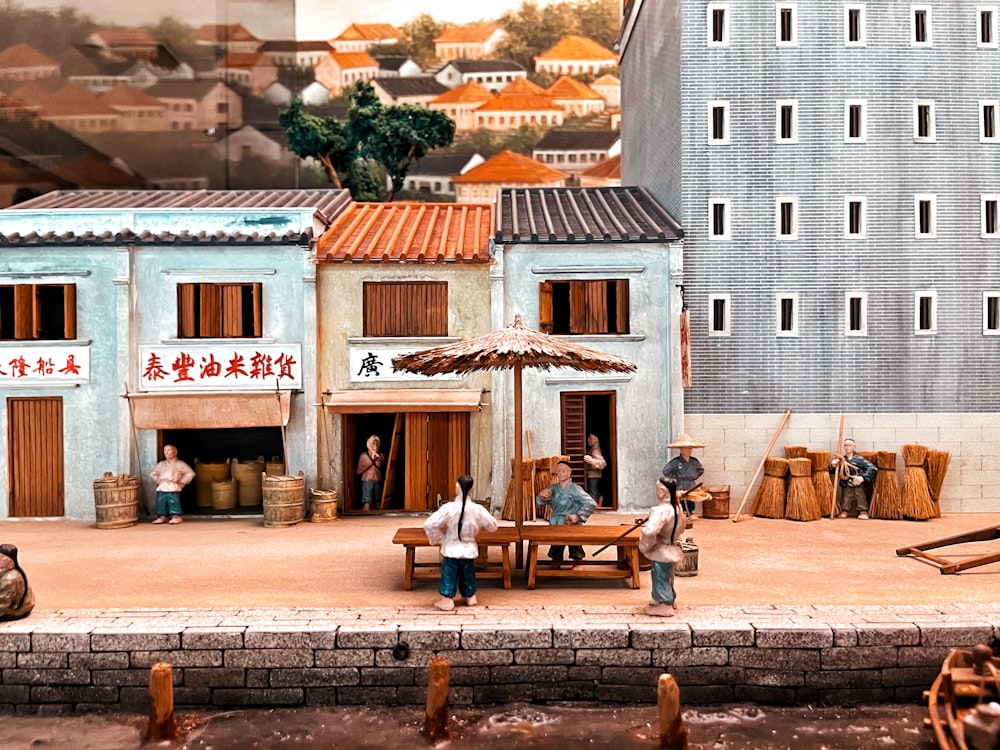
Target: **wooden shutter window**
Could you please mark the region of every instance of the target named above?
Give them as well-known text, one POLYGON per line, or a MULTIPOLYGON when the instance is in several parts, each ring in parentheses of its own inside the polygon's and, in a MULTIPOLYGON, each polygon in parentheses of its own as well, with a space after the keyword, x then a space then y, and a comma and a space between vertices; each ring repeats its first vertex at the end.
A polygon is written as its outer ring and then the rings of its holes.
POLYGON ((178 321, 178 338, 192 338, 196 336, 195 291, 195 284, 177 284, 178 321))
POLYGON ((593 334, 609 333, 608 318, 608 282, 604 281, 585 282, 585 306, 586 333, 593 334))
POLYGON ((35 330, 34 285, 14 285, 15 328, 14 339, 35 339, 35 330))
POLYGON ((68 284, 63 286, 63 316, 64 338, 71 340, 76 339, 76 288, 75 284, 68 284))
POLYGON ((612 282, 615 286, 616 320, 616 324, 614 332, 620 334, 627 334, 630 332, 629 305, 629 289, 628 280, 617 280, 612 282))
POLYGON ((448 332, 448 292, 447 282, 365 282, 363 286, 363 337, 397 337, 446 336, 448 332))
POLYGON ((539 330, 550 335, 553 331, 553 284, 549 281, 539 283, 539 330))
POLYGON ((242 297, 243 287, 238 285, 226 285, 221 288, 222 313, 221 320, 222 327, 221 336, 226 337, 239 337, 243 335, 242 297))

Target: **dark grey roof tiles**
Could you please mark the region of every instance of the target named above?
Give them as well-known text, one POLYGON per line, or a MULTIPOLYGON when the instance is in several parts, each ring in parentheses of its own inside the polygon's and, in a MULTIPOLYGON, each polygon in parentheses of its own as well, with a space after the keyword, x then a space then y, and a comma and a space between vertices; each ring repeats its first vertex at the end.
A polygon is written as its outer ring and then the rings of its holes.
POLYGON ((402 78, 394 77, 377 78, 372 82, 381 88, 394 98, 409 96, 438 96, 451 90, 429 75, 402 78))
POLYGON ((562 150, 608 150, 622 138, 619 130, 601 130, 581 129, 577 130, 563 129, 550 129, 535 146, 533 151, 562 150))
POLYGON ((673 241, 683 237, 683 230, 676 220, 642 187, 601 187, 597 188, 506 188, 499 192, 495 241, 499 244, 531 243, 546 244, 649 242, 673 241))

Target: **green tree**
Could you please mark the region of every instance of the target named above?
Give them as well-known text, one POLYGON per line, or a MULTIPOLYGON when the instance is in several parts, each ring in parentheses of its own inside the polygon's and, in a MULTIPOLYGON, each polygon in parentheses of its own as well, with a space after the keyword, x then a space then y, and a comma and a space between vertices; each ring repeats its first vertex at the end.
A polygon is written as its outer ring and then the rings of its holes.
POLYGON ((454 138, 455 123, 443 113, 412 105, 385 106, 379 101, 370 83, 359 80, 349 94, 350 105, 345 122, 329 117, 318 117, 307 112, 299 99, 295 99, 289 107, 280 113, 279 121, 286 134, 290 150, 301 158, 312 157, 322 162, 335 186, 347 188, 356 200, 392 200, 396 192, 401 189, 412 161, 423 157, 428 151, 449 146, 454 138), (391 188, 384 196, 381 187, 388 180, 391 188))
POLYGON ((427 13, 422 13, 403 25, 401 29, 407 37, 407 54, 423 68, 429 67, 435 62, 436 58, 434 39, 441 34, 448 25, 437 21, 427 13))
POLYGON ((80 14, 75 8, 63 7, 53 12, 42 10, 28 9, 7 0, 0 5, 0 50, 21 43, 26 43, 55 60, 59 59, 72 44, 81 42, 98 27, 91 18, 80 14))
POLYGON ((524 0, 517 9, 505 12, 498 21, 508 34, 508 39, 497 49, 497 56, 517 61, 530 71, 534 69, 534 58, 568 35, 580 35, 585 36, 610 49, 618 34, 618 5, 616 0, 582 0, 552 3, 540 8, 534 0, 524 0))

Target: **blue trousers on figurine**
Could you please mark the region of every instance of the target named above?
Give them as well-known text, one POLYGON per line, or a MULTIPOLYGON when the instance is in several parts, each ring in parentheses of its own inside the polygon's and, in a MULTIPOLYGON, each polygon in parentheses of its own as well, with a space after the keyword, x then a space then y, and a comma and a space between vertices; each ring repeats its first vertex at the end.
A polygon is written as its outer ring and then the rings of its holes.
POLYGON ((362 481, 362 504, 369 504, 377 502, 381 499, 381 483, 377 481, 362 481))
POLYGON ((174 491, 175 492, 157 491, 157 517, 164 517, 181 516, 183 512, 180 499, 180 492, 174 491))
POLYGON ((456 589, 460 591, 461 595, 467 598, 473 596, 476 592, 475 570, 474 565, 476 559, 462 559, 443 557, 441 561, 441 571, 439 591, 442 597, 453 598, 456 593, 456 589))
POLYGON ((660 603, 673 605, 676 595, 673 585, 674 572, 673 567, 673 563, 665 562, 651 561, 652 599, 660 603))

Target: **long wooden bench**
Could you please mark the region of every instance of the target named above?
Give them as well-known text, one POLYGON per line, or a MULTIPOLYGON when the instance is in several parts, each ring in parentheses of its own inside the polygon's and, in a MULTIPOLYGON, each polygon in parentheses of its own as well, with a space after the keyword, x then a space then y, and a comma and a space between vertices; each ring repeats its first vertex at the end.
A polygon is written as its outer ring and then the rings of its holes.
MULTIPOLYGON (((405 547, 404 580, 404 590, 411 590, 413 579, 437 579, 440 575, 440 562, 417 562, 415 550, 419 547, 433 547, 437 550, 437 545, 431 545, 422 527, 402 527, 397 530, 392 541, 405 547)), ((501 566, 488 562, 485 570, 476 570, 476 579, 483 579, 503 578, 503 588, 508 589, 512 587, 510 556, 510 544, 520 541, 517 528, 504 526, 493 532, 481 532, 477 537, 477 542, 480 546, 501 548, 501 566)))
POLYGON ((619 578, 630 579, 631 588, 636 589, 640 588, 638 542, 640 530, 635 528, 621 539, 615 539, 626 530, 622 526, 596 525, 526 525, 522 527, 521 538, 528 543, 526 569, 528 589, 535 588, 537 578, 548 577, 593 578, 619 578), (605 560, 586 559, 579 561, 569 560, 567 548, 565 561, 559 566, 544 562, 539 566, 538 553, 540 545, 600 547, 613 543, 619 552, 617 559, 605 560), (627 564, 619 568, 619 560, 627 564))

